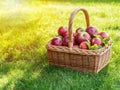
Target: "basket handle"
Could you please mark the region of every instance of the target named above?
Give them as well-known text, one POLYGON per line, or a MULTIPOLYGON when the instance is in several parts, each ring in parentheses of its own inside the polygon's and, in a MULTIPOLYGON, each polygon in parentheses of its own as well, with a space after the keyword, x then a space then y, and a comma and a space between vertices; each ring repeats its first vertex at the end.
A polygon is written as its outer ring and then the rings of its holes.
POLYGON ((90 26, 89 17, 87 10, 83 8, 79 8, 77 9, 76 9, 71 13, 68 26, 69 38, 69 48, 72 48, 73 46, 73 41, 72 37, 73 39, 72 30, 74 17, 79 11, 83 11, 83 12, 85 16, 86 22, 86 26, 89 27, 90 26))

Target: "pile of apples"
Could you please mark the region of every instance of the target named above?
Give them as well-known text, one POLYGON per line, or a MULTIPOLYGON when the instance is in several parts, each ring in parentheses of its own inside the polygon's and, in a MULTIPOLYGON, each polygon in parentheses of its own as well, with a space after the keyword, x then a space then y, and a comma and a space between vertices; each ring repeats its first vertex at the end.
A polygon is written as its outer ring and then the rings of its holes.
MULTIPOLYGON (((105 32, 98 32, 98 29, 94 26, 89 26, 89 27, 85 29, 81 28, 81 27, 76 29, 75 33, 71 33, 73 34, 73 48, 78 48, 86 50, 93 50, 101 48, 104 46, 109 44, 110 38, 109 34, 105 32)), ((59 26, 58 32, 58 36, 55 37, 51 40, 51 44, 57 46, 66 46, 68 47, 69 38, 69 34, 68 29, 67 27, 61 26, 60 28, 59 26)))

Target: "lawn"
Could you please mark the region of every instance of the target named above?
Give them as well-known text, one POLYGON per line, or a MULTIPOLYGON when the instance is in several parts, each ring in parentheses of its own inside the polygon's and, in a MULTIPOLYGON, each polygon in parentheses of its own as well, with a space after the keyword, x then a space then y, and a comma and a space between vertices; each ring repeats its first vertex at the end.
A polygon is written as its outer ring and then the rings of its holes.
MULTIPOLYGON (((86 1, 78 0, 58 0, 60 1, 54 0, 0 0, 0 90, 120 90, 120 47, 119 49, 120 41, 120 0, 99 0, 95 3, 94 0, 84 0, 86 1), (68 24, 69 17, 71 13, 74 9, 79 7, 82 7, 87 9, 89 13, 90 17, 90 23, 95 26, 99 28, 99 31, 105 31, 109 33, 114 43, 112 50, 112 55, 108 66, 106 67, 97 74, 93 73, 85 73, 79 72, 72 70, 59 67, 52 66, 48 64, 48 60, 47 58, 45 45, 51 38, 57 35, 57 30, 59 26, 67 26, 68 24)), ((85 22, 83 14, 81 12, 76 15, 74 22, 74 29, 80 26, 85 27, 85 22)))

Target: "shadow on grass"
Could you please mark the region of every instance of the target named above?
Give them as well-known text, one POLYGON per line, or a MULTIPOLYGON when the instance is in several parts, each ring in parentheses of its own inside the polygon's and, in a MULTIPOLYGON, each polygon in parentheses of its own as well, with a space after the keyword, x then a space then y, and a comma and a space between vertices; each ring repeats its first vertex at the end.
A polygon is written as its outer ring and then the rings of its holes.
MULTIPOLYGON (((40 62, 26 62, 23 64, 20 63, 22 62, 18 63, 22 65, 17 66, 17 69, 19 69, 23 71, 24 72, 22 76, 20 77, 14 77, 13 75, 13 82, 12 79, 3 87, 3 90, 5 90, 9 88, 9 87, 13 89, 14 90, 47 90, 67 90, 65 89, 70 90, 88 90, 92 89, 97 90, 103 87, 105 81, 108 76, 109 78, 109 73, 107 72, 108 66, 104 68, 101 72, 97 74, 93 73, 86 73, 78 72, 73 70, 67 69, 61 67, 51 66, 53 65, 48 65, 47 62, 42 62, 38 61, 40 62), (12 86, 13 83, 13 88, 12 86)), ((109 88, 110 90, 110 86, 106 86, 108 90, 109 88)), ((46 59, 45 57, 44 59, 46 59)), ((15 65, 14 63, 13 65, 15 65)), ((45 53, 44 54, 45 56, 45 53)))
POLYGON ((31 61, 21 60, 17 61, 7 62, 6 61, 1 64, 0 71, 1 71, 0 74, 1 79, 0 82, 4 82, 5 83, 2 87, 2 89, 0 85, 0 89, 2 90, 6 90, 8 89, 12 90, 10 89, 17 90, 29 90, 27 89, 31 90, 31 89, 33 90, 32 87, 34 88, 34 86, 33 86, 36 82, 37 81, 33 79, 36 79, 41 73, 41 71, 45 66, 47 64, 46 57, 45 53, 42 55, 41 56, 42 60, 31 61), (4 81, 4 78, 7 80, 8 81, 4 81), (3 81, 1 81, 2 79, 3 81))

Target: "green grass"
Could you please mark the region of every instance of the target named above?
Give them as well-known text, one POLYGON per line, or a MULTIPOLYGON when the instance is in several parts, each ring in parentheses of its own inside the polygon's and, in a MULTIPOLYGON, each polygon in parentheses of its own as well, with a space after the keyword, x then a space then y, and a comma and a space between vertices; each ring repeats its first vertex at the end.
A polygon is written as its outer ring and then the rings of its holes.
MULTIPOLYGON (((120 90, 120 50, 119 46, 120 42, 120 17, 120 4, 119 0, 110 1, 100 0, 96 2, 93 0, 87 0, 83 1, 79 0, 69 0, 63 1, 65 0, 57 1, 58 0, 51 1, 47 0, 43 1, 31 0, 0 0, 0 90, 120 90), (79 7, 83 7, 87 9, 89 13, 90 17, 90 21, 91 25, 94 25, 98 27, 100 31, 105 31, 109 33, 114 43, 112 50, 112 54, 109 65, 102 70, 98 74, 92 73, 83 73, 63 68, 52 66, 48 64, 48 60, 47 58, 45 46, 48 41, 53 37, 57 35, 57 31, 58 27, 63 25, 67 27, 68 23, 70 14, 74 9, 79 7)), ((85 22, 83 14, 81 12, 76 15, 74 22, 74 29, 80 26, 85 27, 85 22)))

